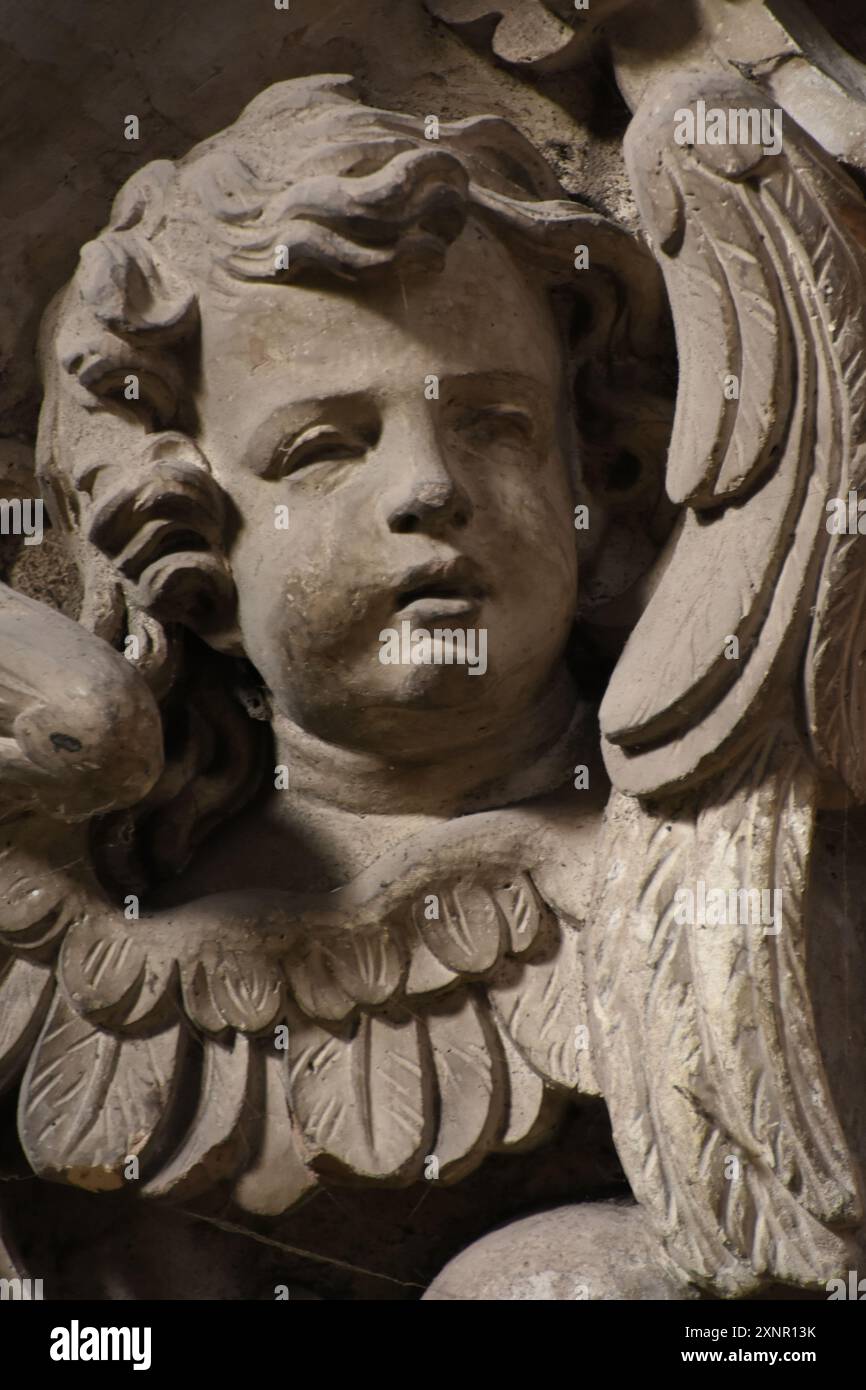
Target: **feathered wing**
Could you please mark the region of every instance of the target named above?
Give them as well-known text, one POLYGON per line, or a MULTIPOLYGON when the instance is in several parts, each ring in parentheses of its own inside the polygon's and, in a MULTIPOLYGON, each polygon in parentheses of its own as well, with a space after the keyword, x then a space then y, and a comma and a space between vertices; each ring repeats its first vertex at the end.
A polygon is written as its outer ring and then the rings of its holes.
POLYGON ((855 185, 814 142, 786 118, 781 153, 767 156, 759 145, 678 145, 675 113, 694 108, 698 91, 709 109, 761 108, 763 94, 749 84, 692 80, 690 85, 636 116, 626 140, 626 154, 643 218, 665 277, 674 317, 680 357, 680 380, 668 468, 668 490, 684 512, 650 601, 626 646, 601 708, 605 757, 618 788, 641 796, 682 788, 724 764, 760 717, 796 679, 805 644, 811 642, 807 674, 813 755, 857 790, 859 733, 849 747, 826 722, 827 701, 835 690, 844 709, 855 709, 863 673, 851 635, 858 609, 838 578, 856 568, 857 540, 828 532, 828 502, 864 485, 864 475, 866 207, 855 185), (849 621, 834 621, 847 602, 849 621))
POLYGON ((183 1070, 184 1037, 177 1016, 161 1018, 156 1026, 125 1043, 76 1011, 56 982, 56 954, 70 930, 106 930, 119 911, 107 900, 89 864, 88 821, 92 815, 140 800, 157 778, 162 768, 162 736, 157 706, 144 682, 118 653, 65 616, 0 584, 0 1085, 8 1089, 22 1077, 18 1132, 33 1169, 47 1176, 72 1176, 79 1185, 99 1189, 121 1186, 127 1160, 147 1156, 164 1133, 183 1070))
MULTIPOLYGON (((137 1182, 147 1195, 187 1197, 248 1167, 259 1206, 275 1199, 257 1182, 256 1155, 266 1148, 261 1131, 273 1131, 275 1107, 265 1086, 266 1062, 247 1036, 271 1018, 275 1002, 272 974, 258 961, 241 971, 229 950, 201 984, 197 977, 185 980, 196 1009, 210 1005, 220 1036, 191 1037, 175 951, 150 937, 146 919, 127 921, 122 907, 108 899, 90 863, 88 824, 93 815, 134 804, 148 793, 162 770, 162 732, 158 707, 145 682, 128 661, 77 622, 0 584, 0 1088, 20 1085, 17 1128, 25 1155, 36 1174, 98 1191, 137 1182)), ((287 1112, 280 1133, 282 1156, 269 1155, 270 1165, 282 1177, 280 1196, 285 1206, 305 1187, 299 1159, 293 1163, 287 1112)))
MULTIPOLYGON (((94 1066, 87 1075, 106 1095, 116 1058, 133 1067, 141 1035, 169 1034, 176 997, 205 1050, 201 1075, 186 1074, 199 1100, 174 1148, 159 1154, 160 1128, 144 1153, 143 1195, 185 1197, 233 1178, 237 1204, 262 1214, 276 1214, 295 1204, 320 1177, 394 1185, 415 1182, 433 1156, 440 1181, 454 1182, 478 1166, 491 1150, 527 1149, 548 1136, 570 1094, 598 1094, 586 1041, 584 988, 578 924, 557 919, 525 870, 514 870, 520 840, 525 861, 540 862, 544 845, 533 842, 532 827, 493 813, 406 842, 340 891, 321 895, 249 892, 203 900, 134 922, 76 923, 66 937, 57 963, 62 992, 59 1027, 76 1024, 106 1058, 105 1077, 94 1066)), ((74 1083, 58 1096, 38 1081, 41 1066, 49 1079, 57 1051, 52 1013, 25 1078, 19 1127, 36 1171, 78 1182, 96 1132, 86 1132, 72 1165, 55 1162, 56 1133, 68 1127, 79 1141, 74 1083), (29 1108, 42 1120, 44 1132, 34 1129, 29 1108)))
POLYGON ((645 1206, 677 1264, 696 1282, 730 1294, 747 1291, 763 1278, 817 1285, 836 1273, 844 1251, 832 1229, 854 1223, 861 1214, 856 1179, 830 1099, 805 983, 803 911, 813 814, 812 779, 797 748, 779 728, 749 751, 705 796, 695 790, 661 815, 618 793, 612 794, 601 849, 606 872, 600 887, 589 985, 598 1065, 621 1159, 637 1199, 645 1206), (696 903, 703 881, 705 894, 721 890, 735 911, 725 906, 722 922, 701 922, 677 893, 688 889, 696 903), (760 903, 738 895, 770 887, 760 903))
POLYGON ((108 900, 89 860, 88 817, 144 797, 160 773, 163 753, 158 709, 143 680, 119 654, 76 622, 0 587, 0 688, 3 723, 0 752, 0 1084, 20 1084, 17 1130, 34 1172, 99 1192, 135 1181, 144 1196, 187 1200, 219 1184, 246 1210, 274 1215, 297 1203, 322 1175, 393 1184, 414 1181, 433 1154, 441 1181, 459 1180, 495 1149, 525 1149, 546 1136, 570 1093, 597 1090, 579 1035, 585 1015, 577 923, 560 922, 541 897, 528 870, 544 858, 543 838, 515 812, 482 814, 408 842, 337 893, 304 896, 255 890, 195 902, 163 913, 131 912, 108 900))
POLYGON ((856 537, 830 534, 827 503, 864 484, 866 210, 858 190, 787 117, 778 155, 749 144, 680 145, 675 134, 684 110, 760 110, 765 99, 751 84, 694 78, 637 114, 626 143, 631 177, 671 298, 680 355, 680 385, 668 469, 668 490, 684 514, 654 590, 613 677, 601 710, 605 758, 615 787, 607 813, 590 966, 595 1055, 618 1149, 632 1185, 681 1268, 698 1282, 733 1294, 767 1278, 816 1285, 845 1263, 837 1232, 861 1217, 857 1180, 830 1098, 805 986, 805 897, 818 772, 834 775, 856 792, 864 788, 862 638, 858 629, 866 570, 856 537), (780 927, 679 924, 677 889, 696 892, 781 891, 780 927))

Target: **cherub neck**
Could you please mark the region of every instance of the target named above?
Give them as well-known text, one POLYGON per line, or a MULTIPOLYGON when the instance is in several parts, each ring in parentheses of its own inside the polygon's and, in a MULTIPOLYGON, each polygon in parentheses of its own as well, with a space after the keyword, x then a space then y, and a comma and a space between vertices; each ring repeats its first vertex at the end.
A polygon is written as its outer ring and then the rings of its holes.
POLYGON ((449 816, 506 804, 545 792, 561 784, 570 771, 572 747, 579 740, 578 727, 586 715, 585 707, 578 702, 571 679, 563 669, 526 717, 504 732, 474 740, 470 748, 460 744, 460 727, 455 728, 454 749, 425 758, 402 759, 359 752, 324 742, 278 713, 273 719, 276 765, 286 769, 287 786, 282 799, 293 816, 300 805, 320 805, 360 815, 449 816))
POLYGON ((245 888, 254 884, 300 892, 325 891, 344 885, 396 845, 440 821, 471 812, 504 807, 542 796, 568 783, 576 763, 595 763, 598 738, 591 709, 576 699, 571 681, 558 682, 536 708, 534 720, 491 746, 418 764, 393 764, 338 748, 315 738, 279 716, 274 719, 276 769, 286 769, 286 787, 274 786, 205 844, 179 882, 164 886, 157 897, 162 905, 209 893, 245 888))

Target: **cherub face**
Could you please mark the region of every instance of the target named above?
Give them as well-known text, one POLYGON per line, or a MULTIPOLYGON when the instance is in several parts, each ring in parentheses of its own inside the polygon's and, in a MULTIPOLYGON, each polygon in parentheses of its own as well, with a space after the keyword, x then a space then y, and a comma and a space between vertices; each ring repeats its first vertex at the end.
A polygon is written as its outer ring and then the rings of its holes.
POLYGON ((241 526, 230 551, 243 650, 261 673, 281 714, 330 742, 406 756, 504 731, 536 700, 558 667, 577 603, 572 490, 562 448, 562 363, 557 331, 542 292, 528 286, 503 245, 472 222, 451 249, 443 273, 389 278, 372 289, 242 284, 230 309, 207 289, 202 294, 201 442, 218 480, 235 503, 241 526), (476 653, 486 633, 486 672, 472 675, 468 665, 382 663, 383 631, 475 628, 476 653))

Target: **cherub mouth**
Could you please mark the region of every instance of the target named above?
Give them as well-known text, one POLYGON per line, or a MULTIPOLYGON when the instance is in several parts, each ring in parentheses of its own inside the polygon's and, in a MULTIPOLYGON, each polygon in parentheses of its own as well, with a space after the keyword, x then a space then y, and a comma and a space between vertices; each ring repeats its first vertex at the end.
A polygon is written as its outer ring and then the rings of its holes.
POLYGON ((451 616, 465 614, 476 610, 485 596, 485 590, 471 575, 467 566, 458 563, 447 568, 420 567, 405 577, 409 581, 397 594, 395 607, 397 611, 405 616, 451 616))

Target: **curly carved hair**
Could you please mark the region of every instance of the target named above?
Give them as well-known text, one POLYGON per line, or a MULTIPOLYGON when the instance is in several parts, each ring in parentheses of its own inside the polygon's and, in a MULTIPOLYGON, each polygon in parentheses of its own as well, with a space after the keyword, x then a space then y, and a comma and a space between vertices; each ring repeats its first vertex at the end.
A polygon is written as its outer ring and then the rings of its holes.
POLYGON ((504 119, 485 117, 441 124, 434 133, 423 119, 362 105, 347 76, 318 76, 277 83, 254 100, 231 127, 196 146, 180 161, 153 161, 131 177, 114 202, 108 228, 83 248, 75 275, 44 317, 41 352, 45 391, 36 465, 54 524, 67 534, 84 581, 83 624, 129 654, 160 700, 166 740, 166 770, 154 791, 133 811, 107 817, 96 829, 96 850, 106 877, 127 892, 182 868, 205 833, 255 794, 268 758, 266 703, 256 706, 255 675, 241 663, 216 654, 194 635, 223 624, 234 606, 228 508, 194 437, 199 285, 206 284, 231 301, 239 281, 291 282, 322 273, 352 286, 384 274, 439 270, 469 215, 484 220, 551 292, 573 329, 566 341, 577 390, 598 415, 628 380, 630 390, 653 400, 653 360, 664 315, 656 268, 649 254, 627 233, 581 205, 565 200, 551 170, 526 139, 504 119), (591 274, 575 269, 576 247, 587 247, 591 274))

